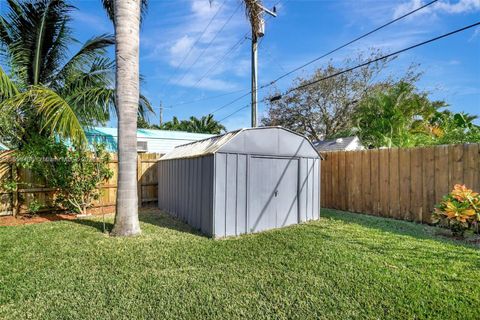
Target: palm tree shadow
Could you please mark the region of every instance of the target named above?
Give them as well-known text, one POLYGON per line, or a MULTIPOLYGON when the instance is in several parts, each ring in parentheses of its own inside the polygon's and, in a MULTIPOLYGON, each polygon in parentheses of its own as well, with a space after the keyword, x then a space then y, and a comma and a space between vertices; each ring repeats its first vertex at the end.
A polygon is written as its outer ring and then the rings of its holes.
MULTIPOLYGON (((188 233, 201 236, 206 236, 199 231, 193 228, 184 222, 173 217, 163 212, 156 208, 139 209, 139 219, 141 223, 153 225, 162 228, 167 228, 179 232, 188 233)), ((68 220, 71 222, 94 228, 103 233, 109 233, 113 228, 113 214, 108 214, 108 215, 85 219, 78 219, 68 220)))
POLYGON ((180 232, 207 237, 205 234, 201 233, 201 231, 192 227, 185 222, 178 219, 162 211, 157 208, 146 208, 142 209, 139 215, 139 219, 141 223, 148 224, 159 227, 169 229, 180 232))

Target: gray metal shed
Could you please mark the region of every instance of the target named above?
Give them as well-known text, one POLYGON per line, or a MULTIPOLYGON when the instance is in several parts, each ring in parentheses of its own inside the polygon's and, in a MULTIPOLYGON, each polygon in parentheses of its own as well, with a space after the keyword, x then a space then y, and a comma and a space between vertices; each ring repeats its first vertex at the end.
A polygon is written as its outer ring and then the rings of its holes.
POLYGON ((179 146, 161 158, 158 164, 159 177, 158 182, 158 204, 161 209, 186 222, 209 236, 220 237, 256 232, 281 227, 320 218, 320 157, 310 141, 298 134, 280 127, 260 127, 240 130, 179 146))

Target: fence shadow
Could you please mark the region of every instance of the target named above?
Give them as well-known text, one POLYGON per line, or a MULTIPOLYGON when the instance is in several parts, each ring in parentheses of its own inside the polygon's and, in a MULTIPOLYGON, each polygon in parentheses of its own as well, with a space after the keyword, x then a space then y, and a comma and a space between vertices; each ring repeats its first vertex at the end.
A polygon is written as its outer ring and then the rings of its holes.
POLYGON ((356 224, 367 228, 379 230, 388 233, 412 237, 421 240, 430 240, 472 248, 479 248, 465 241, 448 237, 448 231, 443 229, 419 223, 374 216, 365 214, 340 211, 333 209, 322 208, 321 216, 343 221, 343 222, 356 224))

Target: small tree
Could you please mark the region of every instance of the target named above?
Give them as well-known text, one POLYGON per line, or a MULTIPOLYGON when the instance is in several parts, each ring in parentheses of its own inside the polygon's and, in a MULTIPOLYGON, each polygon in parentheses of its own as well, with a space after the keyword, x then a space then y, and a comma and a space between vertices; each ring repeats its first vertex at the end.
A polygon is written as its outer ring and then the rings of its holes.
MULTIPOLYGON (((353 127, 352 117, 359 103, 372 88, 384 85, 388 85, 393 81, 388 76, 381 81, 374 81, 380 72, 384 70, 390 60, 381 60, 353 71, 336 76, 331 76, 344 70, 343 68, 335 67, 331 61, 327 66, 317 69, 311 77, 300 77, 293 81, 291 88, 295 88, 317 80, 317 82, 286 94, 279 100, 270 101, 266 115, 262 120, 262 124, 266 126, 283 126, 304 135, 313 140, 320 140, 325 137, 330 138, 353 127)), ((376 50, 365 54, 360 54, 354 59, 348 59, 344 60, 345 67, 358 64, 367 60, 375 59, 382 54, 376 50)), ((412 68, 404 77, 413 80, 417 75, 412 68)), ((276 96, 279 92, 273 92, 272 96, 276 96)))
POLYGON ((99 199, 100 194, 100 184, 106 180, 112 177, 113 173, 108 166, 110 160, 110 156, 106 151, 104 145, 99 145, 95 146, 95 152, 82 147, 73 148, 52 140, 38 137, 34 142, 25 147, 18 157, 17 162, 19 166, 30 169, 44 179, 47 187, 56 189, 55 203, 61 208, 80 214, 87 214, 87 209, 92 206, 94 201, 99 199))

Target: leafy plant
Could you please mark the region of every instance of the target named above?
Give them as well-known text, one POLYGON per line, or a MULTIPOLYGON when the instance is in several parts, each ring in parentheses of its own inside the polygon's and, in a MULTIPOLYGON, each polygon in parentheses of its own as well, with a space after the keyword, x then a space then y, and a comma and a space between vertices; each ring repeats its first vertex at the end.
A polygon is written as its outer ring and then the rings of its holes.
POLYGON ((41 208, 41 204, 35 199, 29 203, 28 209, 29 213, 34 214, 36 214, 41 208))
POLYGON ((475 228, 478 232, 478 225, 480 222, 480 195, 472 190, 463 185, 456 184, 450 194, 444 196, 440 204, 436 207, 432 217, 434 223, 450 228, 455 236, 463 236, 466 229, 475 228))
MULTIPOLYGON (((114 85, 115 81, 114 74, 115 62, 107 57, 107 51, 115 42, 114 36, 105 34, 94 36, 82 44, 74 37, 71 27, 72 13, 76 8, 69 3, 73 1, 59 0, 26 0, 24 1, 7 1, 2 8, 0 19, 0 137, 10 148, 21 147, 30 137, 32 132, 48 136, 67 137, 76 142, 86 142, 83 127, 92 125, 105 124, 116 109, 114 85), (71 50, 80 44, 80 48, 76 51, 71 50)), ((141 95, 139 109, 141 114, 153 110, 147 100, 141 95)))
POLYGON ((75 148, 69 147, 62 143, 43 137, 37 137, 36 141, 25 146, 18 156, 17 161, 19 166, 30 169, 45 180, 46 187, 57 189, 55 200, 56 205, 62 209, 81 214, 87 214, 87 209, 92 206, 94 201, 100 197, 100 184, 113 176, 113 172, 107 167, 111 156, 107 153, 104 145, 98 145, 94 147, 94 151, 85 149, 80 147, 75 148))

